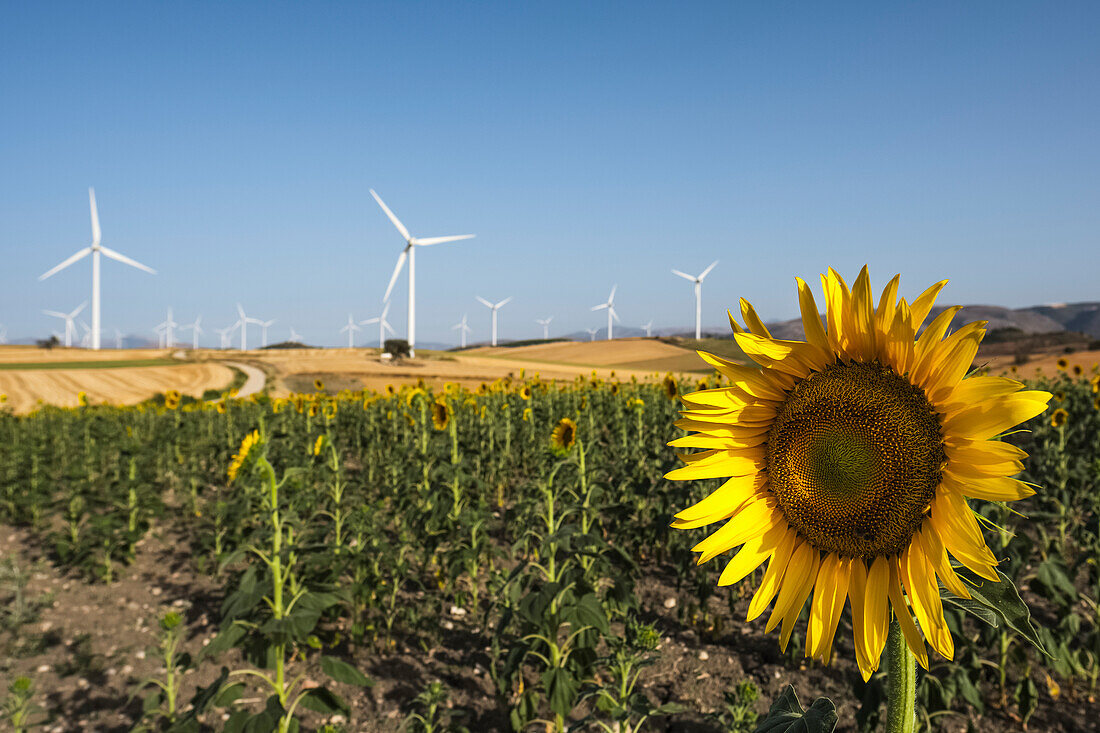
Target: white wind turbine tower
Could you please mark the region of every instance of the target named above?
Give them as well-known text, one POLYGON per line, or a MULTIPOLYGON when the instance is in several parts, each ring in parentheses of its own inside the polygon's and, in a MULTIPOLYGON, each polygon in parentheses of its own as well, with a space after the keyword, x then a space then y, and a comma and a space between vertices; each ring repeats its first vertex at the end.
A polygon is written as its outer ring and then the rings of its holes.
POLYGON ((80 342, 81 348, 89 348, 91 341, 91 329, 86 322, 85 323, 82 319, 77 322, 84 332, 80 342))
POLYGON ((204 333, 200 325, 202 316, 200 314, 193 323, 183 326, 180 330, 192 330, 193 334, 193 339, 192 350, 198 350, 198 340, 200 335, 204 333))
POLYGON ((472 329, 468 326, 467 319, 468 314, 464 314, 462 321, 456 325, 452 326, 452 330, 460 330, 460 348, 466 348, 467 341, 466 339, 467 335, 472 329))
POLYGON ((167 311, 167 319, 155 328, 164 331, 165 340, 164 343, 164 348, 172 348, 174 344, 173 329, 180 325, 173 320, 172 309, 169 307, 167 311))
POLYGON ((548 340, 548 327, 554 317, 550 317, 545 319, 536 319, 536 323, 537 323, 543 327, 543 340, 548 340))
POLYGON ((391 334, 395 334, 394 330, 386 320, 386 316, 390 306, 390 302, 386 301, 382 312, 379 317, 370 318, 360 322, 360 325, 369 325, 375 323, 379 323, 379 349, 384 349, 385 334, 387 331, 391 334))
POLYGON ((683 272, 673 269, 673 273, 694 283, 694 289, 696 309, 695 322, 695 339, 701 338, 701 284, 703 280, 718 263, 718 261, 713 261, 698 277, 694 277, 683 272))
POLYGON ((607 329, 608 331, 607 340, 612 340, 613 336, 612 327, 612 319, 619 322, 619 318, 613 307, 613 299, 618 285, 614 285, 610 294, 607 302, 593 307, 589 310, 594 311, 604 309, 608 310, 608 324, 607 329))
POLYGON ((7 332, 7 327, 0 325, 0 344, 6 344, 7 342, 6 336, 7 332))
POLYGON ((353 335, 355 331, 361 330, 360 326, 355 322, 351 313, 349 313, 347 323, 344 327, 340 329, 341 333, 347 332, 348 336, 348 344, 347 348, 353 348, 353 335))
POLYGON ((585 329, 590 336, 590 341, 594 341, 596 336, 598 332, 598 328, 591 329, 585 329))
POLYGON ((490 309, 492 314, 491 345, 495 347, 497 344, 497 311, 511 300, 513 296, 510 296, 504 300, 494 304, 484 299, 479 296, 475 296, 477 300, 490 309))
POLYGON ((252 317, 246 316, 242 306, 239 302, 237 306, 239 317, 239 321, 235 325, 241 327, 241 351, 247 351, 247 325, 250 323, 257 325, 263 326, 264 322, 252 317))
POLYGON ((266 348, 268 344, 268 328, 276 323, 276 318, 268 321, 255 321, 261 328, 261 343, 263 348, 266 348))
POLYGON ((39 281, 43 281, 89 254, 92 254, 92 329, 91 348, 96 350, 100 349, 100 254, 120 262, 156 275, 156 271, 138 262, 100 244, 101 234, 94 189, 89 188, 89 195, 93 241, 91 245, 79 251, 39 277, 39 281))
POLYGON ((400 256, 382 301, 387 301, 407 258, 408 261, 408 312, 407 339, 410 356, 415 356, 415 247, 420 246, 427 246, 473 238, 475 235, 461 235, 426 238, 420 238, 412 237, 408 230, 385 204, 372 188, 370 193, 399 232, 405 238, 406 244, 400 256))
POLYGON ((115 333, 115 340, 116 346, 114 347, 118 350, 122 350, 122 335, 120 330, 117 327, 113 329, 115 333))
POLYGON ((72 343, 72 338, 76 331, 74 319, 88 305, 86 300, 80 306, 70 313, 65 313, 48 310, 42 310, 44 314, 65 319, 65 331, 64 338, 66 347, 71 347, 72 343))
POLYGON ((216 329, 216 331, 219 335, 220 339, 220 349, 226 349, 230 348, 231 337, 234 331, 235 331, 239 324, 234 324, 230 326, 222 329, 216 329))
POLYGON ((651 337, 651 329, 653 321, 652 320, 645 324, 641 327, 645 330, 645 332, 647 338, 651 337))

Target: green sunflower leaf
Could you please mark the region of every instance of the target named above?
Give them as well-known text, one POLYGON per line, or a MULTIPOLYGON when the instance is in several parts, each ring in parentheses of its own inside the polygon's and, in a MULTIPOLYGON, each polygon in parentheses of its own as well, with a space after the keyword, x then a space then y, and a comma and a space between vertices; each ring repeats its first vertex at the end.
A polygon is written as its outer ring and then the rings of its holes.
POLYGON ((830 733, 835 729, 838 719, 833 702, 827 698, 817 698, 807 710, 803 709, 792 686, 788 685, 781 694, 773 703, 767 715, 758 724, 754 733, 830 733))
POLYGON ((953 605, 972 614, 987 624, 997 628, 1002 623, 1028 641, 1046 656, 1053 659, 1032 622, 1029 609, 1020 596, 1019 592, 1012 580, 997 569, 1000 582, 991 582, 959 566, 955 571, 967 584, 972 597, 969 601, 944 592, 944 600, 953 605))

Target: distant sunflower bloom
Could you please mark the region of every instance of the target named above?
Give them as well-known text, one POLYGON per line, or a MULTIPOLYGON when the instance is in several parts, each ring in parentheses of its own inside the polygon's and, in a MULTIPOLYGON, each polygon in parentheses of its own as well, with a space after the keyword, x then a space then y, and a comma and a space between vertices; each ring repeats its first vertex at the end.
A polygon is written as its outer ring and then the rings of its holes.
POLYGON ((675 399, 679 393, 678 386, 676 381, 670 373, 664 377, 662 386, 666 395, 669 399, 675 399))
POLYGON ((576 443, 576 422, 569 418, 562 418, 553 429, 551 435, 551 445, 554 450, 560 453, 568 451, 576 443))
POLYGON ((334 400, 327 402, 324 406, 324 417, 330 420, 334 419, 338 410, 338 403, 334 400))
POLYGON ((920 330, 946 280, 934 285, 910 303, 896 299, 899 277, 892 278, 875 307, 866 266, 850 288, 834 270, 821 277, 826 297, 826 330, 808 285, 797 279, 806 342, 774 339, 748 302, 740 301, 748 333, 730 318, 738 346, 762 368, 754 369, 705 353, 701 356, 731 381, 729 386, 682 396, 687 409, 676 425, 696 433, 670 442, 675 447, 706 449, 681 458, 688 464, 667 474, 668 479, 688 480, 732 477, 704 500, 676 515, 674 528, 689 529, 724 521, 724 525, 693 548, 702 563, 740 546, 717 582, 735 584, 768 560, 767 570, 747 612, 749 621, 759 616, 775 601, 766 631, 781 623, 780 645, 785 648, 804 603, 813 590, 806 641, 807 655, 828 662, 841 613, 850 598, 857 664, 865 681, 877 668, 886 640, 891 607, 907 644, 923 667, 929 667, 922 635, 944 658, 953 658, 954 643, 943 613, 938 582, 963 599, 971 595, 951 565, 948 553, 977 575, 995 582, 997 560, 987 546, 966 497, 1005 502, 1034 494, 1032 488, 1010 477, 1022 471, 1023 450, 990 438, 1044 411, 1051 395, 999 376, 965 378, 984 333, 985 322, 972 323, 943 338, 959 307, 949 308, 920 330))
POLYGON ((228 476, 230 484, 234 481, 248 458, 250 453, 260 441, 260 436, 258 431, 254 430, 244 437, 237 453, 233 456, 228 470, 228 476))
POLYGON ((1058 408, 1052 413, 1050 421, 1052 426, 1058 428, 1062 427, 1067 423, 1069 414, 1068 411, 1063 408, 1058 408))
POLYGON ((323 447, 324 441, 324 435, 319 435, 316 440, 313 446, 312 451, 312 455, 319 456, 323 447))
POLYGON ((1078 377, 1082 375, 1083 369, 1081 365, 1075 364, 1072 369, 1073 374, 1078 377))
POLYGON ((317 402, 313 401, 314 402, 310 402, 308 410, 308 415, 312 418, 317 416, 320 411, 320 407, 317 402))
POLYGON ((610 391, 613 396, 618 395, 619 391, 619 383, 612 383, 610 387, 610 391))
POLYGON ((88 398, 86 392, 80 390, 77 395, 78 405, 81 407, 87 407, 89 403, 88 402, 88 398))
POLYGON ((433 427, 438 431, 446 430, 451 418, 451 409, 449 405, 446 401, 440 399, 432 402, 431 406, 432 420, 433 427))
POLYGON ((532 410, 529 406, 523 410, 522 417, 522 421, 529 422, 531 418, 532 414, 532 410))
POLYGON ((220 414, 225 414, 227 411, 227 402, 225 398, 224 398, 218 402, 216 406, 217 412, 220 414))
POLYGON ((519 393, 521 398, 525 401, 530 400, 532 395, 532 391, 530 386, 525 384, 521 389, 519 393))
POLYGON ((300 394, 296 394, 294 397, 294 405, 296 410, 299 414, 303 414, 305 410, 305 400, 304 396, 300 394))
POLYGON ((1064 391, 1058 390, 1053 393, 1053 399, 1057 402, 1063 402, 1065 398, 1065 394, 1064 391))
POLYGON ((1100 397, 1096 397, 1098 398, 1094 398, 1093 405, 1095 410, 1100 411, 1100 397))
POLYGON ((165 407, 168 409, 173 410, 179 407, 181 396, 180 392, 176 390, 168 390, 165 394, 165 407))
POLYGON ((1093 376, 1090 380, 1091 389, 1093 393, 1100 393, 1100 375, 1096 375, 1098 376, 1093 376))
POLYGON ((393 384, 387 384, 385 387, 385 392, 386 396, 391 397, 396 394, 396 390, 393 384))
POLYGON ((320 379, 315 379, 313 383, 316 391, 320 392, 325 390, 324 382, 320 379))
POLYGON ((1068 362, 1064 357, 1057 360, 1056 365, 1059 370, 1065 371, 1068 366, 1068 362))

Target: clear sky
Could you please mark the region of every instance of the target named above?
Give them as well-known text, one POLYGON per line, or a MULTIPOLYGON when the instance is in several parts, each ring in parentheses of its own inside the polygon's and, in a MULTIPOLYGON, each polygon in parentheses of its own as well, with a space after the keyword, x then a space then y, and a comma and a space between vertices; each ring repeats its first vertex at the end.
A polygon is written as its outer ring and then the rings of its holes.
MULTIPOLYGON (((474 340, 488 339, 489 311, 474 300, 515 298, 499 315, 502 338, 541 336, 534 319, 554 316, 551 335, 603 325, 603 314, 590 312, 617 282, 616 307, 625 325, 687 326, 693 322, 692 285, 670 274, 670 267, 696 273, 721 260, 703 286, 704 325, 720 326, 741 295, 754 302, 766 321, 796 316, 795 275, 811 279, 831 264, 851 279, 868 262, 876 288, 901 271, 903 296, 949 276, 948 302, 1019 305, 1100 299, 1100 5, 1094 2, 790 3, 427 3, 32 3, 7 1, 0 24, 0 320, 12 337, 41 336, 60 325, 40 309, 71 310, 91 294, 87 259, 41 284, 36 277, 91 241, 86 187, 96 187, 105 244, 158 270, 156 277, 105 260, 103 326, 149 337, 169 305, 181 323, 201 314, 207 331, 233 323, 237 300, 255 317, 277 320, 271 339, 283 340, 290 324, 311 343, 337 345, 349 310, 360 320, 375 315, 403 242, 368 194, 373 187, 417 236, 476 233, 475 240, 423 249, 417 259, 418 342, 456 341, 452 326, 468 311, 474 340)), ((405 276, 394 292, 390 321, 405 335, 405 276)))

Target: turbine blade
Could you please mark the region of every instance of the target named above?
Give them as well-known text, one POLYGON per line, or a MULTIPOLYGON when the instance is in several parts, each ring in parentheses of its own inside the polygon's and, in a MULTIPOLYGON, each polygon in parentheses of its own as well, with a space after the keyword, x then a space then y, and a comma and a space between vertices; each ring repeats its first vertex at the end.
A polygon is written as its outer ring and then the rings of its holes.
POLYGON ((63 318, 68 318, 68 314, 50 310, 43 310, 42 312, 47 315, 55 317, 63 318))
POLYGON ((696 278, 678 270, 673 269, 672 272, 677 275, 683 278, 693 282, 697 279, 696 278))
POLYGON ((84 301, 79 307, 69 314, 69 318, 74 318, 87 306, 88 302, 84 301))
POLYGON ((372 188, 370 193, 396 228, 400 232, 407 242, 412 239, 411 235, 407 229, 389 208, 385 204, 372 188))
POLYGON ((617 284, 612 286, 613 287, 609 296, 608 303, 608 304, 612 304, 617 288, 617 284))
POLYGON ((491 309, 494 307, 492 303, 479 296, 474 297, 482 304, 491 309))
POLYGON ((156 274, 155 270, 140 263, 115 251, 105 247, 100 247, 101 252, 106 256, 128 265, 147 272, 150 274, 156 274))
POLYGON ((387 300, 384 305, 384 308, 380 317, 383 321, 387 314, 391 304, 391 302, 387 300))
POLYGON ((509 296, 509 297, 500 302, 496 304, 495 308, 501 308, 513 299, 513 296, 509 296))
POLYGON ((593 311, 609 308, 611 304, 605 303, 604 304, 598 305, 591 308, 590 310, 593 311))
POLYGON ((94 188, 89 187, 89 194, 92 230, 93 236, 93 246, 99 244, 101 240, 101 232, 94 190, 94 188))
POLYGON ((387 323, 383 323, 382 326, 385 330, 387 332, 391 334, 395 333, 394 329, 387 323))
POLYGON ((426 238, 414 238, 412 241, 413 244, 419 246, 426 246, 470 239, 477 235, 468 234, 470 235, 462 235, 426 238))
POLYGON ((615 322, 620 322, 620 320, 616 312, 613 307, 609 307, 610 316, 611 315, 615 322))
POLYGON ((358 322, 362 325, 368 325, 379 322, 380 318, 376 317, 374 318, 368 319, 358 322))
POLYGON ((38 277, 38 281, 42 281, 48 278, 84 257, 92 251, 91 247, 86 247, 73 255, 58 265, 38 277))
POLYGON ((718 263, 717 260, 712 263, 699 275, 698 280, 701 282, 718 263))
POLYGON ((403 267, 408 256, 408 247, 406 247, 400 255, 390 281, 384 295, 383 300, 388 301, 391 292, 403 267))

